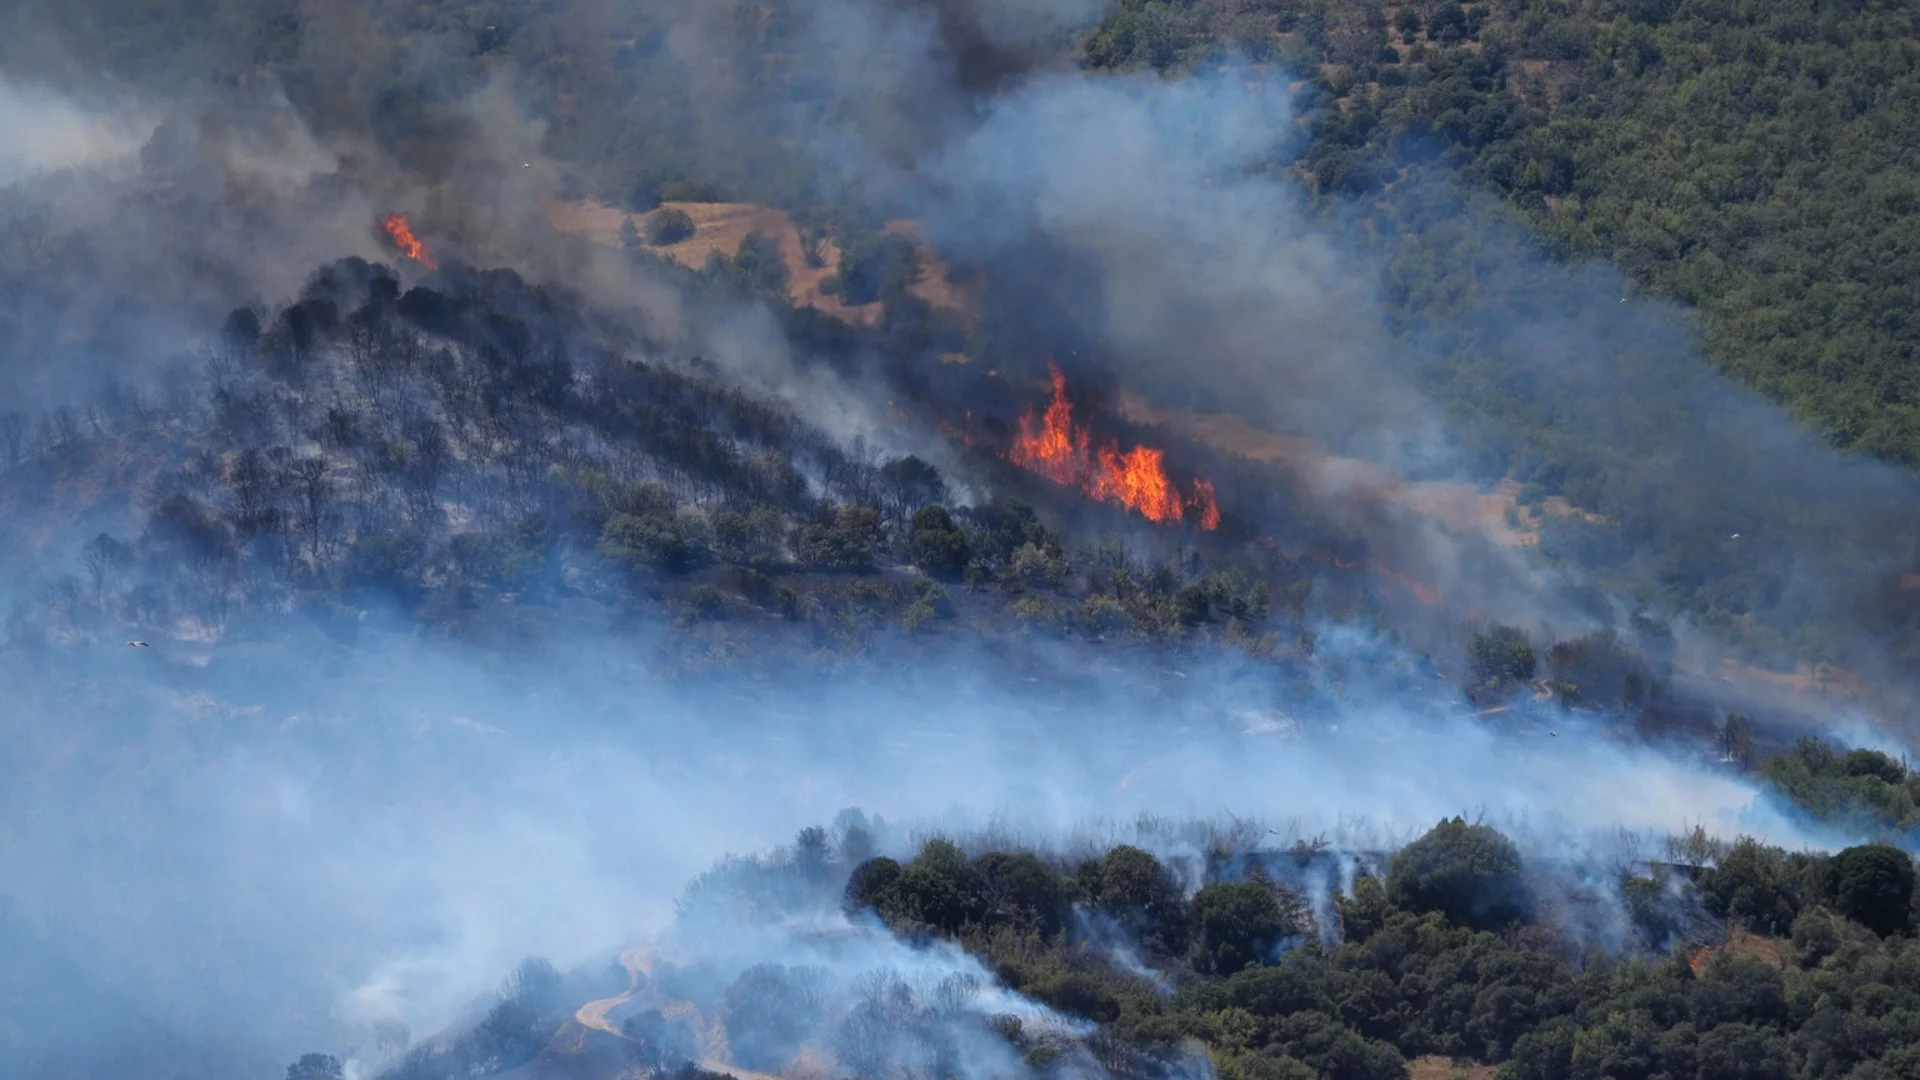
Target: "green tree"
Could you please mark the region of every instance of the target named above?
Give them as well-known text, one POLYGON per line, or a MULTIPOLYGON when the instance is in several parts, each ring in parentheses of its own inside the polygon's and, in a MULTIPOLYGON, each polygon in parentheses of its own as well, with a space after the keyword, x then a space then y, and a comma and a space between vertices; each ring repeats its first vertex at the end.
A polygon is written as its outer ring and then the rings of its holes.
POLYGON ((1521 857, 1512 842, 1491 827, 1467 824, 1461 817, 1446 820, 1396 853, 1388 861, 1387 892, 1394 905, 1414 911, 1439 911, 1456 924, 1481 929, 1503 927, 1532 914, 1532 895, 1522 875, 1521 857))
POLYGON ((914 860, 905 866, 887 892, 892 907, 884 912, 891 921, 928 927, 950 935, 980 921, 986 913, 985 889, 979 873, 955 844, 941 837, 926 842, 914 860))
POLYGON ((1884 936, 1910 931, 1915 885, 1915 870, 1912 858, 1898 848, 1884 844, 1870 844, 1847 848, 1836 854, 1826 865, 1825 890, 1838 912, 1884 936))
POLYGON ((913 514, 909 536, 909 552, 914 564, 930 574, 952 576, 964 569, 973 556, 965 532, 960 529, 944 505, 923 506, 913 514))
POLYGON ((1255 880, 1207 885, 1196 894, 1192 904, 1195 945, 1194 964, 1197 969, 1215 975, 1230 975, 1250 965, 1267 962, 1273 957, 1285 939, 1294 933, 1272 891, 1255 880))
POLYGON ((1188 912, 1182 889, 1167 868, 1148 852, 1134 846, 1121 845, 1111 849, 1101 861, 1082 867, 1077 876, 1098 909, 1116 919, 1132 936, 1148 948, 1166 955, 1177 955, 1186 949, 1188 912))
POLYGON ((803 564, 827 568, 864 569, 873 565, 883 538, 881 518, 872 507, 843 506, 826 510, 814 521, 796 528, 793 539, 794 554, 803 564))
POLYGON ((1796 871, 1782 851, 1764 846, 1751 838, 1741 837, 1716 865, 1701 875, 1699 888, 1707 907, 1717 914, 1740 921, 1760 932, 1772 934, 1788 934, 1802 904, 1802 892, 1796 871))
POLYGON ((875 856, 858 864, 849 879, 845 892, 845 906, 849 911, 872 910, 883 915, 896 907, 893 890, 903 871, 897 860, 884 856, 875 856))
POLYGON ((993 853, 982 855, 974 864, 980 882, 984 904, 984 918, 990 925, 1009 926, 1021 932, 1035 932, 1050 938, 1063 928, 1068 910, 1065 891, 1059 874, 1048 862, 1031 853, 993 853))

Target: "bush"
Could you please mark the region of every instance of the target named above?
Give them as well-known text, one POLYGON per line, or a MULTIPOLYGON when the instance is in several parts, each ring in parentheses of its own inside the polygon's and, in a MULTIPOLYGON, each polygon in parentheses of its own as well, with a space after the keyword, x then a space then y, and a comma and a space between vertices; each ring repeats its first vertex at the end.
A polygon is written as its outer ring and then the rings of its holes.
POLYGON ((1502 687, 1532 679, 1537 663, 1535 652, 1522 631, 1511 626, 1496 626, 1484 633, 1476 633, 1470 641, 1468 656, 1474 682, 1479 686, 1502 687))
POLYGON ((1491 827, 1468 824, 1457 817, 1442 823, 1392 856, 1388 865, 1388 896, 1395 905, 1414 911, 1439 911, 1456 924, 1481 929, 1495 929, 1529 916, 1533 901, 1521 874, 1521 859, 1513 843, 1491 827))
POLYGON ((825 514, 820 518, 795 530, 793 541, 795 555, 803 564, 825 568, 860 569, 871 567, 882 539, 880 518, 877 511, 869 507, 845 506, 825 514))
POLYGON ((820 1018, 819 972, 804 968, 788 968, 775 964, 761 964, 747 970, 726 990, 723 1020, 729 1046, 736 1061, 749 1069, 771 1071, 782 1069, 795 1055, 820 1018))
POLYGON ((674 244, 691 238, 696 233, 696 227, 691 217, 685 211, 669 207, 656 210, 648 218, 646 230, 647 242, 653 246, 664 246, 674 244))
POLYGON ((648 566, 674 574, 685 574, 708 562, 708 551, 681 517, 658 514, 636 515, 620 513, 613 516, 602 531, 598 549, 604 556, 631 567, 648 566))
POLYGON ((945 506, 924 506, 913 514, 909 536, 909 555, 915 565, 928 573, 950 576, 958 574, 971 561, 972 553, 966 535, 955 523, 945 506))

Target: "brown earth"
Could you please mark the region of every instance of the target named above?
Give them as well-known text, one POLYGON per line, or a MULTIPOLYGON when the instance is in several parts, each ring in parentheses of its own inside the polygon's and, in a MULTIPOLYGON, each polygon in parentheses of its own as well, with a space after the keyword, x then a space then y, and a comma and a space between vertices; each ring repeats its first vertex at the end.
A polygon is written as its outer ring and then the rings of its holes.
MULTIPOLYGON (((788 212, 756 204, 668 202, 660 208, 684 211, 695 224, 694 235, 677 243, 648 248, 688 269, 702 269, 711 255, 734 257, 747 234, 758 231, 778 243, 788 275, 787 299, 797 307, 812 307, 854 325, 873 325, 882 316, 879 302, 851 306, 822 290, 822 284, 835 274, 840 252, 830 239, 819 242, 819 266, 809 265, 801 233, 788 212)), ((977 309, 979 283, 957 284, 947 280, 952 268, 932 248, 923 228, 916 222, 899 220, 887 223, 883 232, 912 240, 919 251, 923 272, 921 279, 908 291, 933 306, 968 313, 977 309)), ((644 237, 648 220, 660 210, 638 215, 589 200, 579 202, 545 201, 543 215, 556 230, 586 237, 603 245, 618 247, 623 223, 631 220, 644 237)))
MULTIPOLYGON (((1133 394, 1121 395, 1121 412, 1135 422, 1157 425, 1182 436, 1249 460, 1281 464, 1349 485, 1354 491, 1405 505, 1460 532, 1478 532, 1499 544, 1515 547, 1537 546, 1539 517, 1519 506, 1520 483, 1504 480, 1490 490, 1459 482, 1405 481, 1384 464, 1326 454, 1310 440, 1267 432, 1232 414, 1202 414, 1158 407, 1133 394), (1518 515, 1519 525, 1508 524, 1509 509, 1518 515)), ((1597 521, 1602 519, 1578 510, 1563 498, 1554 495, 1541 503, 1543 513, 1558 517, 1582 516, 1597 521)))
POLYGON ((1498 1071, 1496 1067, 1437 1055, 1427 1055, 1410 1060, 1407 1064, 1410 1080, 1454 1080, 1457 1076, 1469 1080, 1492 1080, 1498 1071))
MULTIPOLYGON (((628 1037, 610 1020, 610 1012, 634 998, 651 971, 651 954, 645 948, 635 948, 620 954, 619 963, 629 973, 629 986, 620 995, 583 1004, 550 1043, 543 1058, 563 1058, 583 1053, 589 1046, 588 1032, 604 1034, 625 1042, 628 1037)), ((705 1023, 696 1008, 689 1003, 674 1001, 659 1001, 658 1005, 668 1018, 685 1020, 695 1033, 703 1056, 696 1064, 705 1071, 729 1075, 739 1080, 781 1080, 768 1074, 746 1070, 725 1061, 729 1055, 723 1028, 717 1023, 705 1023)))
POLYGON ((1689 966, 1696 973, 1704 972, 1715 956, 1722 953, 1753 957, 1784 971, 1793 965, 1793 946, 1789 940, 1762 936, 1743 929, 1734 929, 1725 943, 1717 946, 1706 946, 1695 949, 1689 959, 1689 966))

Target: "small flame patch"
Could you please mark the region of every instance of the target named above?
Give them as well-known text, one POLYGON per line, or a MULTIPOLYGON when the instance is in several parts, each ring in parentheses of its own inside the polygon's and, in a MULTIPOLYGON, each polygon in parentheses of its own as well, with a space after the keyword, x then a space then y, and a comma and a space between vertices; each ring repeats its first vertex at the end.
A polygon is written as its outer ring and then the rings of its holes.
POLYGON ((381 230, 399 252, 406 257, 422 264, 429 269, 437 269, 437 264, 422 242, 413 233, 405 214, 391 212, 382 223, 381 230))

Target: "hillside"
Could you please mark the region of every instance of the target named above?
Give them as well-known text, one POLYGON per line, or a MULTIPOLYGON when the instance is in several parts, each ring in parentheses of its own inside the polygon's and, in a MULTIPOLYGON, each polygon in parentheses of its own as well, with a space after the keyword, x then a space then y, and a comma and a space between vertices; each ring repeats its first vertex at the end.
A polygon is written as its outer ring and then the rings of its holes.
POLYGON ((1920 25, 1902 5, 1660 2, 1370 4, 1336 0, 1170 5, 1118 3, 1086 45, 1086 60, 1096 67, 1179 67, 1211 61, 1222 46, 1241 48, 1301 70, 1323 106, 1298 166, 1315 190, 1401 202, 1396 193, 1435 168, 1459 169, 1505 196, 1560 253, 1605 256, 1641 290, 1680 299, 1704 314, 1706 353, 1716 365, 1824 429, 1839 446, 1912 465, 1920 449, 1908 369, 1913 361, 1911 253, 1920 206, 1911 185, 1917 144, 1912 104, 1920 90, 1920 25))
MULTIPOLYGON (((753 204, 664 202, 649 212, 638 214, 594 203, 567 204, 555 201, 542 207, 547 219, 557 230, 587 236, 597 243, 617 248, 632 246, 622 234, 630 226, 635 243, 641 243, 683 267, 697 271, 705 269, 711 259, 736 260, 749 236, 765 236, 775 243, 785 280, 780 298, 796 308, 812 308, 851 324, 868 327, 880 321, 884 305, 878 295, 861 303, 848 303, 840 294, 843 253, 830 230, 801 231, 788 212, 753 204), (686 237, 661 244, 644 241, 664 213, 686 213, 691 231, 686 237)), ((907 220, 885 224, 879 236, 910 239, 917 267, 905 291, 933 306, 964 315, 977 301, 977 289, 953 283, 954 271, 927 244, 923 231, 907 220)))
POLYGON ((1564 0, 1380 4, 1358 0, 760 0, 591 2, 22 0, 0 24, 0 846, 1 1074, 99 1080, 120 1076, 396 1080, 1910 1080, 1916 1068, 1920 486, 1908 429, 1912 16, 1889 4, 1564 0))
POLYGON ((485 1025, 413 1052, 382 1075, 401 1080, 454 1076, 466 1061, 528 1061, 509 1076, 612 1075, 623 1064, 601 1060, 576 1035, 583 1016, 624 1045, 626 1065, 663 1075, 818 1076, 834 1060, 864 1076, 895 1062, 964 1061, 1039 1072, 1064 1064, 1105 1075, 1153 1077, 1203 1068, 1223 1077, 1353 1077, 1376 1080, 1504 1073, 1526 1078, 1629 1071, 1649 1054, 1677 1075, 1816 1075, 1830 1061, 1867 1072, 1907 1061, 1905 1036, 1874 1024, 1866 994, 1908 1005, 1912 944, 1896 930, 1885 938, 1834 913, 1806 885, 1830 866, 1865 864, 1884 852, 1862 847, 1820 864, 1748 844, 1706 872, 1665 862, 1623 866, 1625 903, 1576 881, 1548 860, 1524 860, 1500 834, 1453 818, 1333 891, 1331 866, 1351 854, 1311 846, 1241 848, 1248 835, 1215 834, 1205 858, 1161 857, 1128 843, 1075 855, 932 838, 910 853, 870 855, 875 838, 858 815, 802 831, 789 849, 720 864, 689 888, 672 941, 622 954, 629 989, 564 1019, 565 1007, 523 1013, 532 1037, 508 1043, 497 1019, 517 1005, 511 980, 485 1025), (1580 957, 1598 938, 1619 949, 1623 938, 1672 944, 1671 954, 1621 963, 1580 957), (774 942, 783 960, 732 971, 728 933, 774 942), (1865 1039, 1825 1033, 1795 1004, 1822 995, 1821 1015, 1872 1031, 1865 1039), (1723 921, 1732 906, 1771 904, 1755 930, 1723 921), (919 968, 911 975, 866 967, 882 957, 919 968), (1126 945, 1092 928, 1124 928, 1126 945))

